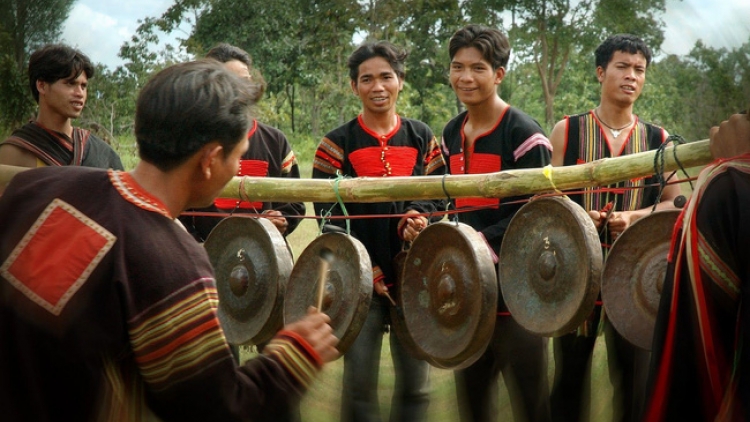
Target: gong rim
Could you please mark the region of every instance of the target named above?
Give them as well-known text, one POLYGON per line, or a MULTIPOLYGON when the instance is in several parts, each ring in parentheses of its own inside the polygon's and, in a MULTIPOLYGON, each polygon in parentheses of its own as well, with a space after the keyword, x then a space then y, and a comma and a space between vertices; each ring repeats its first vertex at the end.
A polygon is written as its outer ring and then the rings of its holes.
POLYGON ((286 241, 275 226, 268 219, 231 216, 220 221, 209 234, 204 245, 214 269, 218 296, 218 317, 228 343, 235 345, 255 345, 267 342, 283 327, 283 305, 286 286, 293 267, 293 259, 286 241))
POLYGON ((512 219, 504 236, 499 257, 498 274, 501 293, 511 315, 524 329, 539 336, 554 337, 569 333, 582 324, 594 309, 599 292, 601 271, 603 264, 601 245, 595 225, 585 210, 579 205, 566 197, 554 197, 536 198, 521 207, 512 219))
POLYGON ((408 250, 402 250, 394 257, 393 262, 394 271, 397 273, 396 288, 391 294, 396 305, 389 308, 391 327, 391 333, 399 339, 403 347, 409 355, 417 359, 424 360, 432 364, 430 358, 424 354, 421 350, 414 342, 405 325, 403 313, 403 303, 400 293, 401 289, 397 287, 400 285, 400 281, 403 277, 403 269, 408 250))
POLYGON ((496 317, 498 290, 494 264, 487 244, 474 229, 463 223, 439 222, 426 227, 413 242, 407 254, 401 279, 398 286, 400 303, 403 315, 403 327, 398 327, 401 334, 409 339, 406 343, 415 348, 417 357, 421 357, 434 366, 446 369, 460 369, 470 365, 484 352, 492 337, 496 317))
POLYGON ((390 315, 391 329, 391 334, 397 336, 406 352, 414 358, 426 361, 434 365, 429 356, 425 355, 421 349, 414 342, 404 322, 402 302, 400 298, 400 294, 396 293, 391 295, 393 297, 397 307, 391 306, 389 311, 390 315))
POLYGON ((660 297, 668 266, 667 259, 674 227, 681 210, 660 210, 638 219, 624 231, 613 244, 607 257, 602 274, 601 291, 603 305, 608 318, 617 332, 632 344, 645 350, 651 350, 653 335, 660 297))
POLYGON ((373 285, 372 267, 369 255, 360 241, 350 235, 339 233, 326 233, 317 237, 303 250, 293 268, 287 286, 284 308, 284 319, 288 323, 302 319, 307 313, 309 307, 317 305, 318 287, 320 276, 320 256, 326 250, 331 252, 327 275, 322 311, 330 317, 334 335, 339 339, 337 348, 342 356, 355 340, 366 319, 372 297, 373 285))

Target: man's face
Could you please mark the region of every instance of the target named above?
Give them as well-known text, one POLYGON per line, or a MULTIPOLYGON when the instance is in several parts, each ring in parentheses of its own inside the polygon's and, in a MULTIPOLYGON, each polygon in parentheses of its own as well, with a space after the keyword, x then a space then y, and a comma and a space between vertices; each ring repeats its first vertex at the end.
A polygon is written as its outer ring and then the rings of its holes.
POLYGON ((497 94, 497 87, 503 79, 505 70, 501 67, 495 70, 492 69, 492 65, 484 59, 480 51, 474 47, 466 47, 458 50, 451 61, 449 78, 452 87, 461 102, 468 106, 481 104, 497 94))
POLYGON ((365 110, 372 113, 384 113, 394 111, 399 93, 403 87, 403 80, 400 79, 388 61, 381 57, 377 56, 364 61, 359 67, 359 73, 357 81, 351 81, 351 85, 353 92, 359 96, 365 110))
POLYGON ((87 97, 87 93, 88 79, 84 71, 80 75, 58 80, 52 83, 37 81, 37 88, 39 92, 39 97, 40 107, 44 107, 53 113, 65 118, 72 119, 78 118, 83 110, 87 97))
POLYGON ((632 54, 621 51, 616 51, 613 55, 611 61, 607 64, 606 69, 597 68, 597 76, 602 88, 602 96, 608 98, 612 101, 626 105, 633 104, 640 95, 646 80, 647 60, 641 53, 632 54))
POLYGON ((247 136, 243 136, 231 151, 228 152, 224 151, 219 153, 211 163, 209 168, 211 177, 203 183, 205 189, 200 189, 199 194, 197 191, 196 202, 189 207, 205 207, 211 205, 219 195, 226 184, 235 176, 239 173, 240 163, 241 158, 248 149, 249 143, 247 136))

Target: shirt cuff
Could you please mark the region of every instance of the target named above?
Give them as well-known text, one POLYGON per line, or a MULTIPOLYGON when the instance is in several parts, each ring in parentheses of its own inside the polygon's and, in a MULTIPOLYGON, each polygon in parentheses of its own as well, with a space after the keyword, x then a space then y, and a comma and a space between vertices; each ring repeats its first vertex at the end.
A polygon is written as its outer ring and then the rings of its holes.
POLYGON ((323 362, 320 356, 306 340, 296 333, 288 330, 282 330, 270 341, 263 350, 263 354, 275 359, 306 389, 310 386, 317 373, 323 367, 323 362))

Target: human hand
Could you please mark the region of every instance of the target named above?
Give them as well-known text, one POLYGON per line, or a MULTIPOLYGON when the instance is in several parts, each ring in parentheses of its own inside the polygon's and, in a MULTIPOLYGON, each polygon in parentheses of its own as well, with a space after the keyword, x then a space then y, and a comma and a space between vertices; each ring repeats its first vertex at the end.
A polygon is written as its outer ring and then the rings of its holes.
POLYGON ((587 212, 595 225, 597 229, 601 229, 602 224, 606 221, 608 232, 615 238, 619 236, 632 222, 632 214, 629 212, 613 212, 609 215, 609 219, 607 219, 609 212, 603 211, 592 210, 587 212))
POLYGON ((402 232, 402 237, 404 241, 408 242, 412 242, 424 228, 428 226, 428 221, 426 217, 418 215, 419 213, 415 210, 410 210, 405 213, 408 214, 416 214, 412 217, 403 217, 405 220, 405 224, 404 228, 402 232))
POLYGON ((382 280, 381 280, 375 283, 374 284, 374 289, 375 293, 381 296, 385 296, 389 291, 388 287, 386 286, 384 281, 382 280))
POLYGON ((610 218, 607 223, 609 234, 614 238, 616 238, 629 227, 632 221, 632 213, 628 212, 614 212, 610 218))
POLYGON ((327 314, 320 312, 315 307, 310 307, 306 316, 299 320, 284 327, 285 330, 294 332, 308 342, 320 357, 324 363, 330 362, 338 358, 339 353, 336 346, 340 340, 333 334, 333 329, 330 325, 330 318, 327 314))
POLYGON ((587 212, 594 223, 596 228, 599 229, 601 226, 602 222, 606 219, 607 213, 607 212, 600 211, 596 210, 591 210, 587 212))
POLYGON ((746 114, 734 114, 724 121, 718 126, 712 127, 709 132, 710 140, 710 149, 714 159, 735 157, 743 154, 750 153, 750 115, 746 114))
POLYGON ((282 235, 285 234, 288 228, 288 223, 286 219, 280 211, 274 210, 267 210, 262 213, 263 217, 268 219, 279 231, 282 235))

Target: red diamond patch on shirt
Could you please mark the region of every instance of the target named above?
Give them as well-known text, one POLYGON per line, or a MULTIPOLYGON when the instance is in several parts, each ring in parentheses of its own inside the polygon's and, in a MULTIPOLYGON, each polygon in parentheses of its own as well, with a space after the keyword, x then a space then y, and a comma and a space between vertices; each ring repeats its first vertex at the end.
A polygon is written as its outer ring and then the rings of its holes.
POLYGON ((31 227, 0 268, 0 274, 31 300, 55 315, 59 315, 73 295, 84 285, 91 273, 111 248, 116 240, 114 235, 64 201, 55 199, 42 213, 31 227))

